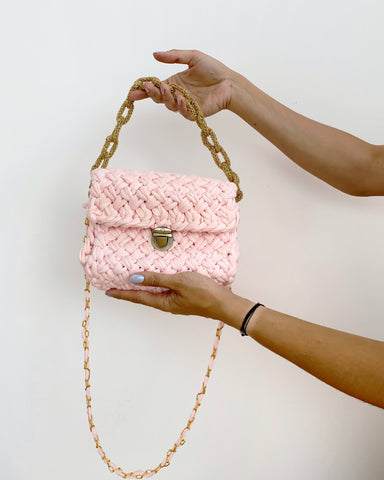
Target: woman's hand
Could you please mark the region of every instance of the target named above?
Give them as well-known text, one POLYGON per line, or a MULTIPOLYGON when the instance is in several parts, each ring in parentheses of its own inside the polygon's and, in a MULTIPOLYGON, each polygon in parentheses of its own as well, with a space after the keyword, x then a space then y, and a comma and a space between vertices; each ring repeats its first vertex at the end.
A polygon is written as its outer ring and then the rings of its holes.
POLYGON ((138 90, 132 92, 130 98, 134 101, 150 97, 157 103, 164 103, 166 107, 172 111, 179 111, 186 119, 193 120, 187 109, 185 100, 181 93, 177 92, 177 102, 174 98, 170 91, 168 84, 175 83, 188 90, 197 101, 201 108, 204 116, 210 116, 223 109, 229 108, 231 102, 233 81, 235 80, 236 73, 217 60, 203 53, 196 50, 170 50, 165 52, 154 52, 155 59, 164 63, 178 63, 188 65, 188 69, 170 77, 163 82, 160 89, 156 87, 150 82, 145 82, 146 91, 138 90))
POLYGON ((229 287, 224 287, 207 277, 194 272, 186 272, 170 275, 151 272, 145 272, 139 275, 134 276, 133 280, 142 280, 139 285, 150 286, 157 286, 170 289, 167 293, 154 293, 146 291, 121 290, 111 289, 106 292, 108 296, 146 305, 175 314, 194 315, 220 320, 240 330, 242 319, 254 304, 254 302, 235 295, 229 287))

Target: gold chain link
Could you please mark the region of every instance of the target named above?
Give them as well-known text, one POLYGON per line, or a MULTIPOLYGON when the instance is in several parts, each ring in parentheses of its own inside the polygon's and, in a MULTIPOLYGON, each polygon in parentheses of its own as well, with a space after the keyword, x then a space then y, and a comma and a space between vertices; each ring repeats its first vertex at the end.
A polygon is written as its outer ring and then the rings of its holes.
MULTIPOLYGON (((193 119, 197 124, 201 130, 201 136, 203 143, 209 150, 216 164, 224 173, 229 181, 235 183, 237 187, 236 203, 242 199, 243 195, 239 185, 239 177, 231 168, 230 159, 222 146, 220 145, 214 132, 207 124, 198 102, 182 87, 176 84, 171 83, 169 86, 171 93, 176 101, 176 91, 181 92, 186 100, 187 108, 193 119), (221 154, 224 160, 220 160, 219 154, 221 154), (212 143, 209 140, 211 137, 212 143)), ((119 110, 116 117, 117 123, 111 135, 107 136, 103 147, 100 154, 95 163, 92 167, 91 171, 98 167, 106 168, 110 159, 115 152, 118 145, 118 139, 121 128, 125 124, 130 120, 134 109, 134 103, 130 98, 130 94, 136 90, 144 90, 144 82, 149 81, 160 88, 161 82, 157 77, 142 77, 135 81, 119 110)))
POLYGON ((172 448, 167 451, 166 457, 156 468, 136 471, 127 473, 122 468, 117 466, 108 458, 99 441, 99 437, 94 424, 91 404, 90 379, 91 373, 89 363, 89 340, 90 296, 90 284, 85 275, 85 290, 86 294, 85 305, 85 317, 82 323, 83 328, 82 332, 84 355, 85 389, 86 405, 89 427, 94 439, 96 448, 98 452, 110 471, 125 479, 130 478, 142 479, 148 476, 152 476, 160 471, 161 469, 170 465, 170 460, 176 452, 179 446, 185 444, 185 437, 195 419, 196 413, 201 404, 202 397, 206 392, 206 388, 217 352, 217 348, 224 325, 221 321, 216 331, 215 342, 210 358, 211 358, 203 383, 201 391, 196 396, 196 402, 186 426, 182 431, 177 441, 172 448))

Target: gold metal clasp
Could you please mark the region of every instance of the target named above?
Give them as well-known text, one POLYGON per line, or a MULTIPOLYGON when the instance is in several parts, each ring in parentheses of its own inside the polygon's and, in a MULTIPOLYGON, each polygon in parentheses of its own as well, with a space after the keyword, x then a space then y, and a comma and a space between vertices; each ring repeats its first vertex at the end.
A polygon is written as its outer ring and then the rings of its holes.
POLYGON ((173 237, 171 229, 167 227, 156 227, 152 232, 151 238, 151 242, 153 247, 158 250, 164 251, 170 249, 173 243, 173 237))

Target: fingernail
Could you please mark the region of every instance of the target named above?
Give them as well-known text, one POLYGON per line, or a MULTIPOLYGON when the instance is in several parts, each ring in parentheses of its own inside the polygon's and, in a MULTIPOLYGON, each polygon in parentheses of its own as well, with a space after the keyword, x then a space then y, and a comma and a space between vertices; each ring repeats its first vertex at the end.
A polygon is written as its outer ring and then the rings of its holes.
POLYGON ((165 91, 164 93, 164 88, 162 87, 160 87, 161 94, 164 95, 165 91))
POLYGON ((108 291, 106 291, 105 294, 107 296, 112 296, 112 293, 108 291))
POLYGON ((177 99, 177 103, 180 107, 181 103, 181 98, 178 97, 177 99))
POLYGON ((143 275, 135 274, 131 276, 129 280, 130 280, 131 283, 136 283, 134 284, 142 283, 144 281, 144 277, 143 275))
POLYGON ((158 51, 154 52, 154 54, 158 54, 165 53, 165 51, 158 51))

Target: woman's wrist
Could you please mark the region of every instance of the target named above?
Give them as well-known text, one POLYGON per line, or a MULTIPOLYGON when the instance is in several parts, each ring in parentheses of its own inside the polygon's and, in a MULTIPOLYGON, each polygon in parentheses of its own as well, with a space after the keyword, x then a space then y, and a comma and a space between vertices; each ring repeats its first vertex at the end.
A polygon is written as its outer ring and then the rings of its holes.
POLYGON ((238 330, 240 330, 244 318, 250 309, 254 306, 256 302, 250 300, 239 296, 228 290, 228 294, 224 297, 226 298, 221 302, 220 311, 218 315, 218 319, 238 330))
POLYGON ((249 101, 247 102, 246 98, 249 94, 248 92, 250 87, 252 84, 243 76, 237 72, 233 71, 231 75, 231 99, 228 108, 231 111, 242 118, 244 118, 244 107, 249 101))

